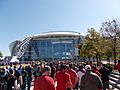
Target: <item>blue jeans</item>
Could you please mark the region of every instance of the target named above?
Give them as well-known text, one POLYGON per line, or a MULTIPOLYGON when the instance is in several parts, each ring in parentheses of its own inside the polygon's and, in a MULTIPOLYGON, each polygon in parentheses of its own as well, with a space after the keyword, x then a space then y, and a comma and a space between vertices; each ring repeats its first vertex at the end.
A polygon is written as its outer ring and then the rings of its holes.
POLYGON ((27 82, 28 90, 30 90, 32 79, 32 77, 30 76, 27 77, 27 82))

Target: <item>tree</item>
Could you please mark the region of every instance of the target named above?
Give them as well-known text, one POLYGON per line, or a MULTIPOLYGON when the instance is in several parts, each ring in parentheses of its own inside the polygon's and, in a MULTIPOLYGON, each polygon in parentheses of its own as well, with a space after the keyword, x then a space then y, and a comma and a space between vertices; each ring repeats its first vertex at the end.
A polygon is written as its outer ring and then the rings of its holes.
POLYGON ((98 61, 102 52, 101 43, 102 42, 101 39, 102 38, 99 32, 95 31, 95 29, 93 28, 89 29, 88 28, 88 32, 85 38, 85 40, 82 46, 81 51, 81 56, 83 57, 87 57, 90 61, 91 56, 92 58, 96 58, 97 60, 97 64, 98 62, 98 61))
POLYGON ((115 66, 114 66, 116 69, 116 64, 117 54, 118 51, 116 50, 119 50, 120 46, 120 22, 118 20, 114 20, 110 21, 111 20, 104 22, 103 21, 101 28, 101 32, 104 38, 106 38, 108 42, 106 43, 109 43, 108 47, 112 49, 113 54, 114 64, 115 66))
POLYGON ((3 57, 3 54, 0 50, 0 57, 3 57))

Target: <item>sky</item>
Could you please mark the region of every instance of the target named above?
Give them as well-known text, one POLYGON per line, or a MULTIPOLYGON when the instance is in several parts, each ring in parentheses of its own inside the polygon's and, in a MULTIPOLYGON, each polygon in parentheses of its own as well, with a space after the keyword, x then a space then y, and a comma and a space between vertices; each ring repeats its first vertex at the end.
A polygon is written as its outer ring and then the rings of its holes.
POLYGON ((107 20, 120 19, 120 0, 0 0, 0 50, 3 54, 4 56, 9 55, 10 55, 9 46, 10 43, 16 40, 21 40, 26 37, 29 36, 36 34, 38 34, 51 31, 75 31, 81 33, 82 35, 86 35, 88 30, 86 29, 94 27, 98 32, 101 26, 101 23, 107 21, 107 20))

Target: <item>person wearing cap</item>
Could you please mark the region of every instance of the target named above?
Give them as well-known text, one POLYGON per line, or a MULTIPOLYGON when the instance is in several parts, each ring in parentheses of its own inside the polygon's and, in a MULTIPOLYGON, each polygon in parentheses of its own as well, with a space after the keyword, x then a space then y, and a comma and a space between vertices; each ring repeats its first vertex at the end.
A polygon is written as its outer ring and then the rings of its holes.
POLYGON ((93 73, 92 74, 91 67, 90 65, 86 65, 85 67, 86 71, 84 75, 83 75, 81 79, 80 90, 100 90, 101 89, 102 90, 103 85, 101 80, 99 76, 97 74, 93 73))
POLYGON ((42 70, 42 75, 40 76, 36 79, 35 78, 34 86, 34 90, 56 90, 54 81, 52 77, 50 77, 50 74, 51 70, 49 66, 45 66, 42 70))

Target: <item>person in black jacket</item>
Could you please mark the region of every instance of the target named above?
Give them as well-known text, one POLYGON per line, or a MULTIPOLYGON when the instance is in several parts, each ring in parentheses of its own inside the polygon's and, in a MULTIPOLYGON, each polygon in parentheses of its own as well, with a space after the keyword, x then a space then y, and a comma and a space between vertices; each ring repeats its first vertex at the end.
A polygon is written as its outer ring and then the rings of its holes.
POLYGON ((22 67, 22 71, 21 72, 23 84, 22 85, 22 90, 26 90, 27 77, 27 72, 26 72, 24 67, 22 67))
POLYGON ((53 63, 50 63, 51 71, 51 76, 53 79, 56 71, 56 69, 53 65, 53 63))
POLYGON ((90 65, 86 65, 85 67, 86 71, 84 75, 82 76, 80 86, 80 90, 102 90, 103 86, 101 78, 96 74, 91 71, 92 70, 90 65))
POLYGON ((17 84, 17 79, 15 75, 14 77, 14 70, 12 69, 9 70, 10 75, 8 76, 7 83, 7 90, 13 90, 14 87, 14 90, 17 90, 18 89, 17 84))
POLYGON ((0 71, 0 90, 7 90, 7 77, 6 72, 4 68, 1 68, 0 71))
POLYGON ((101 75, 101 77, 103 84, 103 90, 109 89, 109 80, 110 70, 104 66, 106 65, 104 63, 99 71, 101 75))

